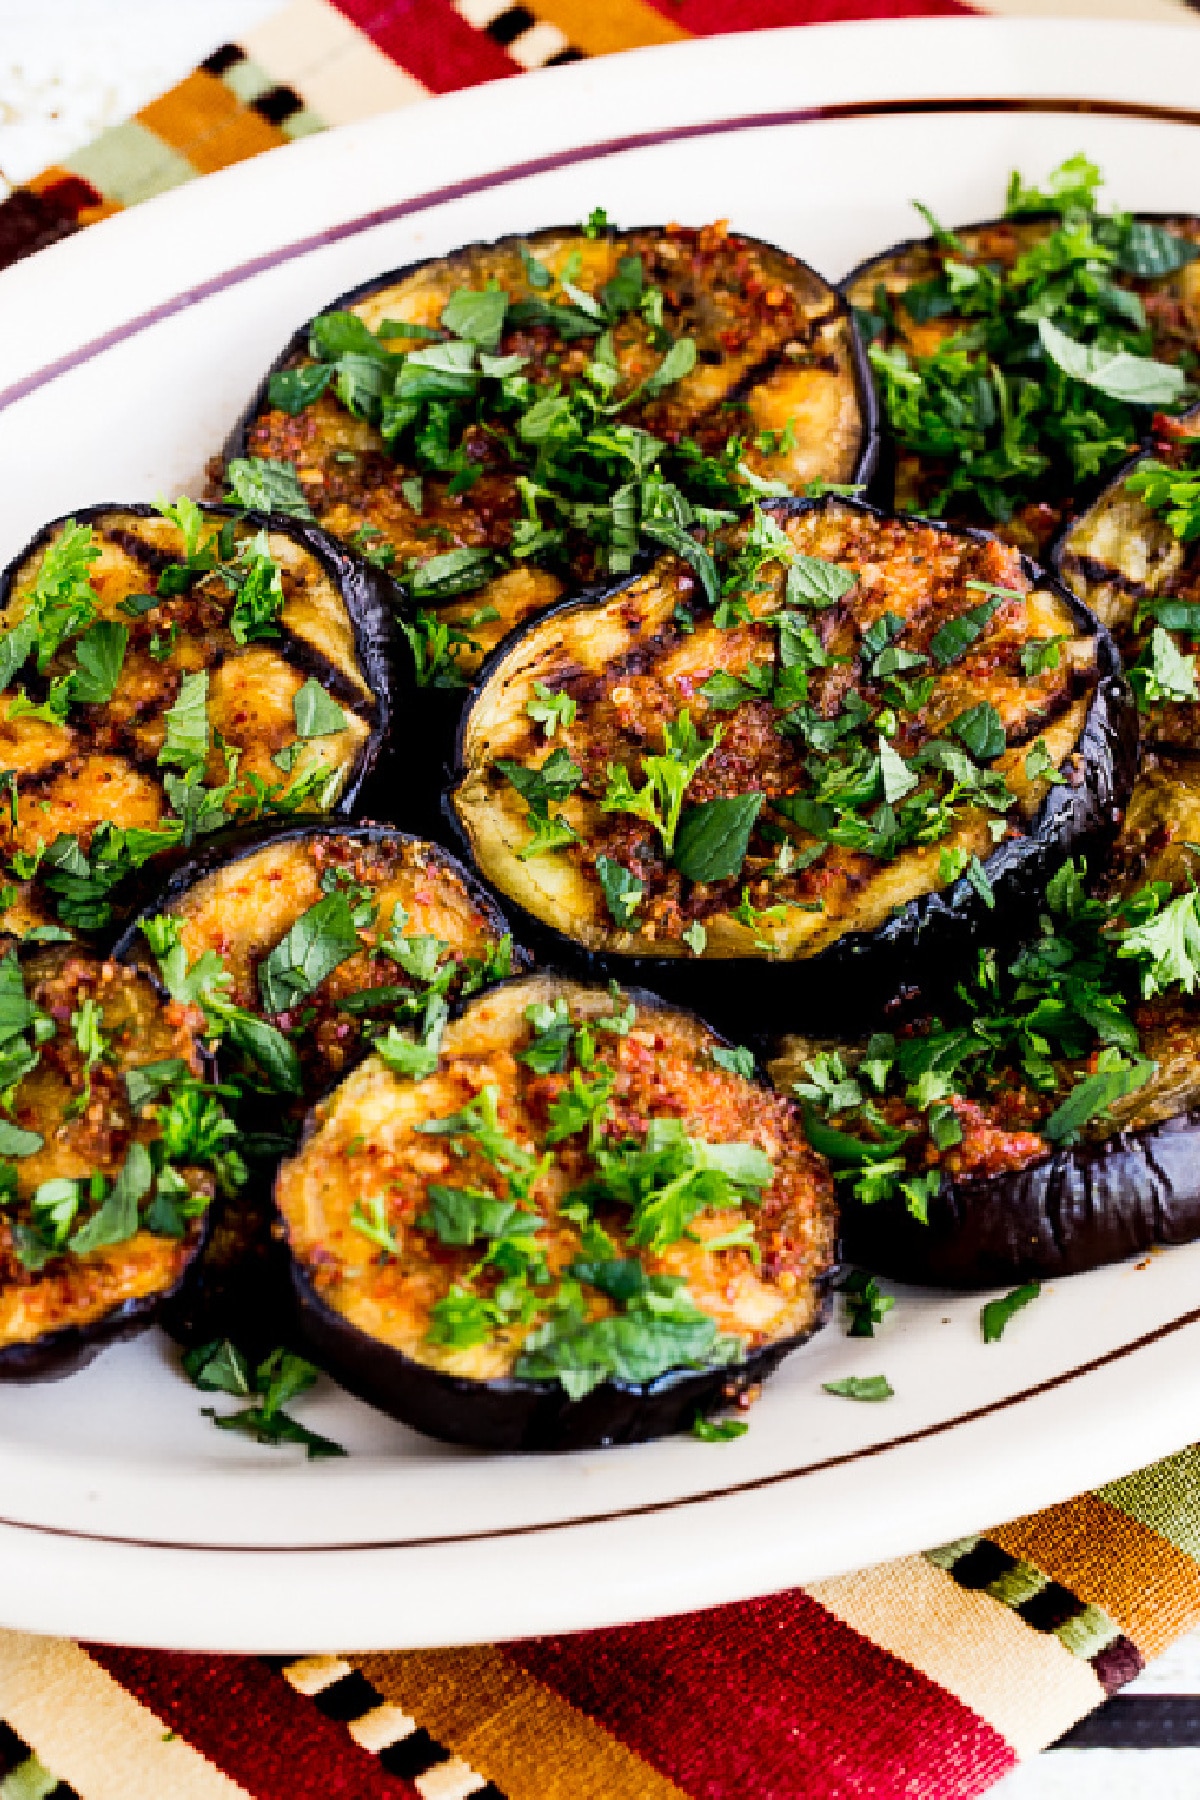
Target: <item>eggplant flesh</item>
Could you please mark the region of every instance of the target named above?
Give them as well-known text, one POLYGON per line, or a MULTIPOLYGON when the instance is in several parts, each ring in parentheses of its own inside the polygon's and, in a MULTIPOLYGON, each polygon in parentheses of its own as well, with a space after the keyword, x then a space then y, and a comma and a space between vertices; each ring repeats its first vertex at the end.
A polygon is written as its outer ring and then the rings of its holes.
MULTIPOLYGON (((1129 480, 1150 462, 1181 467, 1188 445, 1200 439, 1200 406, 1175 421, 1160 420, 1150 450, 1128 463, 1083 515, 1067 528, 1055 548, 1054 562, 1067 586, 1110 628, 1128 668, 1142 656, 1155 630, 1165 629, 1181 654, 1193 654, 1200 635, 1171 622, 1195 608, 1200 617, 1200 540, 1184 541, 1174 534, 1166 518, 1129 487, 1129 480)), ((1161 701, 1146 704, 1141 718, 1144 743, 1194 754, 1200 750, 1200 701, 1161 701)))
MULTIPOLYGON (((661 290, 663 319, 657 325, 634 304, 611 329, 612 356, 621 378, 608 400, 626 401, 619 422, 674 444, 682 436, 717 455, 735 435, 745 440, 743 459, 753 478, 798 489, 816 479, 840 483, 866 479, 875 457, 874 396, 848 310, 836 292, 808 266, 775 247, 719 227, 651 227, 586 235, 577 228, 554 228, 465 247, 453 254, 382 275, 331 302, 326 312, 350 311, 372 331, 388 325, 387 347, 401 353, 429 348, 424 338, 396 330, 404 322, 435 336, 445 307, 456 292, 498 286, 519 306, 542 308, 543 321, 508 319, 493 353, 527 358, 522 374, 548 395, 582 375, 596 352, 598 331, 563 337, 545 305, 568 305, 564 281, 599 314, 598 294, 638 257, 645 291, 661 290), (696 365, 662 393, 636 391, 663 359, 660 332, 695 342, 696 365)), ((511 456, 502 447, 512 414, 474 433, 467 448, 474 481, 393 455, 378 425, 345 406, 332 388, 294 415, 272 404, 268 377, 225 447, 226 461, 250 456, 294 465, 307 502, 324 528, 381 561, 402 584, 408 571, 456 549, 491 551, 503 566, 465 598, 422 600, 467 637, 456 666, 467 672, 518 623, 603 574, 593 538, 571 526, 566 545, 513 557, 514 525, 525 516, 518 476, 531 472, 530 455, 511 456)), ((311 366, 310 324, 288 343, 271 374, 311 366)))
MULTIPOLYGON (((972 326, 971 316, 948 314, 915 320, 901 302, 906 290, 940 275, 947 256, 962 264, 993 263, 1007 269, 1061 224, 1058 215, 1020 218, 999 218, 954 228, 958 247, 947 253, 932 237, 908 240, 856 267, 839 285, 858 315, 879 317, 880 289, 888 301, 889 319, 879 340, 887 348, 899 347, 917 358, 932 355, 949 337, 972 326)), ((1194 260, 1170 275, 1150 279, 1119 273, 1116 284, 1144 302, 1152 341, 1152 357, 1186 365, 1200 350, 1200 261, 1194 260)), ((950 465, 892 442, 884 421, 885 446, 877 491, 880 500, 901 509, 928 510, 946 480, 950 465)), ((1074 491, 1054 492, 1044 485, 1034 502, 994 529, 1033 555, 1042 556, 1074 508, 1074 491)), ((1200 243, 1200 216, 1137 214, 1137 219, 1195 244, 1200 243)), ((958 497, 948 517, 988 525, 988 516, 958 497)))
MULTIPOLYGON (((189 967, 206 955, 219 956, 229 977, 226 999, 284 1032, 297 1055, 299 1082, 295 1093, 265 1092, 262 1076, 243 1092, 237 1110, 251 1179, 240 1192, 217 1201, 208 1242, 163 1320, 173 1335, 190 1344, 228 1336, 263 1353, 296 1335, 286 1257, 275 1234, 270 1188, 276 1161, 295 1139, 306 1111, 371 1049, 367 1025, 382 1031, 395 1018, 411 1036, 419 1029, 425 984, 409 971, 437 973, 447 1001, 526 965, 495 903, 444 848, 383 826, 308 825, 228 834, 212 842, 179 871, 143 919, 164 915, 176 919, 189 967), (269 1012, 259 983, 262 965, 305 916, 341 892, 356 921, 359 946, 282 1013, 269 1012), (395 936, 409 969, 376 945, 395 936)), ((116 956, 149 964, 139 919, 116 945, 116 956)), ((247 1073, 245 1059, 218 1047, 218 1062, 226 1079, 247 1073)))
MULTIPOLYGON (((47 1182, 117 1178, 132 1144, 152 1146, 161 1132, 151 1109, 134 1113, 124 1077, 144 1065, 170 1063, 197 1078, 207 1071, 195 1017, 168 1005, 145 975, 77 950, 38 951, 21 966, 27 1003, 54 1028, 40 1043, 38 1061, 17 1083, 5 1137, 19 1153, 4 1156, 7 1195, 0 1209, 0 1381, 54 1380, 88 1364, 105 1344, 145 1330, 181 1285, 204 1240, 205 1210, 213 1192, 213 1175, 198 1167, 181 1170, 199 1216, 188 1218, 174 1235, 150 1227, 143 1218, 121 1238, 76 1251, 68 1243, 31 1255, 30 1238, 42 1236, 32 1199, 47 1182), (104 1056, 87 1071, 74 1023, 89 1006, 105 1041, 104 1056), (11 1128, 34 1136, 20 1143, 12 1139, 11 1128)), ((76 1229, 93 1217, 83 1199, 76 1229)), ((6 987, 11 989, 13 963, 6 960, 6 987)))
MULTIPOLYGON (((822 1322, 835 1253, 835 1221, 829 1173, 804 1142, 795 1107, 713 1060, 724 1041, 694 1018, 641 993, 589 989, 553 974, 502 984, 473 1001, 447 1030, 437 1071, 423 1082, 400 1081, 375 1058, 361 1065, 315 1113, 304 1145, 279 1171, 275 1197, 292 1256, 302 1335, 314 1355, 346 1387, 399 1419, 439 1438, 496 1450, 549 1450, 638 1441, 688 1425, 693 1415, 752 1387, 822 1322), (597 1038, 596 1061, 616 1070, 617 1118, 605 1143, 645 1132, 649 1117, 670 1117, 708 1144, 754 1143, 770 1157, 771 1183, 748 1213, 758 1261, 745 1246, 744 1223, 738 1248, 718 1242, 736 1216, 727 1210, 699 1213, 686 1235, 653 1250, 630 1242, 620 1205, 597 1203, 613 1259, 638 1260, 644 1275, 675 1277, 725 1337, 729 1353, 699 1366, 668 1367, 645 1381, 610 1375, 575 1398, 555 1380, 522 1378, 519 1360, 536 1326, 552 1315, 552 1297, 469 1343, 434 1342, 434 1308, 460 1285, 495 1286, 476 1266, 486 1247, 457 1248, 420 1221, 443 1181, 479 1180, 479 1157, 459 1140, 422 1131, 494 1091, 502 1130, 522 1148, 547 1157, 530 1199, 540 1221, 535 1242, 554 1284, 579 1264, 583 1226, 560 1210, 591 1166, 583 1146, 547 1139, 548 1108, 573 1077, 537 1075, 520 1057, 534 1039, 527 1010, 562 1002, 573 1026, 589 1025, 597 1038), (383 1207, 391 1251, 378 1249, 385 1220, 376 1217, 374 1238, 357 1228, 373 1204, 383 1207), (602 1021, 633 1007, 624 1036, 607 1031, 602 1021)), ((612 1313, 616 1305, 579 1276, 591 1321, 612 1313)))
MULTIPOLYGON (((346 812, 360 802, 386 736, 390 709, 387 647, 390 622, 377 572, 361 567, 314 528, 290 519, 206 509, 202 523, 212 535, 229 521, 241 577, 260 546, 277 570, 281 602, 261 632, 240 643, 233 630, 238 592, 215 571, 174 583, 170 571, 185 563, 185 539, 178 525, 149 506, 95 506, 46 526, 0 578, 0 631, 11 634, 39 604, 76 525, 89 535, 93 557, 73 592, 83 614, 43 666, 27 659, 13 682, 0 729, 0 760, 16 779, 0 824, 0 855, 33 858, 61 837, 86 860, 99 827, 162 835, 163 853, 225 818, 293 810, 346 812), (106 635, 103 649, 119 653, 90 689, 84 662, 95 639, 106 635), (187 720, 169 718, 189 679, 196 708, 187 720), (217 794, 213 800, 179 797, 189 781, 217 794), (319 712, 303 712, 314 684, 321 690, 319 712), (69 696, 64 717, 54 703, 55 684, 69 696)), ((5 924, 16 933, 55 915, 45 889, 65 886, 51 874, 54 856, 32 881, 21 884, 5 924)), ((105 906, 65 917, 68 923, 100 929, 112 912, 105 906)))
POLYGON ((890 519, 856 502, 773 502, 765 509, 800 556, 835 563, 858 584, 835 605, 813 614, 829 664, 811 677, 810 698, 823 717, 836 715, 850 686, 882 712, 886 685, 871 674, 862 635, 892 618, 892 646, 931 667, 930 642, 948 622, 979 606, 979 589, 1007 594, 964 654, 941 670, 922 709, 904 717, 891 744, 909 758, 927 741, 952 739, 955 720, 987 700, 1004 731, 1004 747, 991 763, 1015 797, 1006 836, 997 849, 984 806, 964 807, 939 841, 906 846, 889 860, 819 841, 772 806, 806 789, 812 762, 800 737, 777 730, 771 701, 752 698, 720 711, 704 694, 715 673, 745 679, 775 663, 785 572, 778 561, 757 574, 749 622, 718 630, 701 602, 692 569, 672 555, 599 600, 567 604, 526 628, 490 662, 465 713, 448 812, 482 877, 502 896, 521 938, 540 954, 584 967, 591 975, 643 981, 684 1001, 698 994, 715 1023, 745 1035, 869 1018, 897 995, 951 984, 977 943, 1017 932, 1036 915, 1045 881, 1068 854, 1108 845, 1132 780, 1137 726, 1110 639, 1057 583, 996 540, 915 520, 890 519), (742 794, 766 797, 738 874, 693 883, 668 865, 644 821, 601 806, 615 764, 640 786, 639 758, 661 753, 664 725, 685 706, 700 738, 721 740, 687 788, 688 805, 742 794), (538 767, 563 748, 584 773, 578 788, 553 809, 580 841, 534 854, 526 800, 501 765, 538 767), (617 924, 596 869, 601 853, 643 882, 645 893, 628 927, 617 924), (575 701, 575 717, 546 743, 530 709, 547 690, 575 701), (1062 639, 1055 667, 1027 676, 1020 655, 1029 639, 1062 639), (971 856, 985 869, 994 905, 960 872, 971 856), (1039 739, 1058 785, 1028 755, 1039 739), (957 879, 944 874, 947 851, 956 857, 957 879), (794 860, 784 875, 779 839, 794 860))

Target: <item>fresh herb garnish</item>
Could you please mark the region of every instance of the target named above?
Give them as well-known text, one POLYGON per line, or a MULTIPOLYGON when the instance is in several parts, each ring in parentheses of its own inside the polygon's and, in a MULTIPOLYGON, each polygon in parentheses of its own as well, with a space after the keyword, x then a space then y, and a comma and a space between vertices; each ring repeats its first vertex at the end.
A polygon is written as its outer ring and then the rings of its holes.
POLYGON ((841 1397, 845 1397, 860 1401, 873 1402, 883 1401, 894 1396, 894 1391, 884 1375, 865 1377, 850 1376, 821 1384, 823 1391, 841 1397))
POLYGON ((981 1328, 984 1344, 990 1344, 999 1341, 1008 1323, 1017 1312, 1037 1298, 1041 1292, 1041 1283, 1034 1281, 1018 1287, 999 1299, 986 1303, 981 1310, 981 1328))
POLYGON ((733 1441, 747 1433, 750 1427, 746 1421, 733 1418, 714 1420, 698 1414, 693 1421, 692 1435, 703 1442, 714 1443, 733 1441))
POLYGON ((969 249, 953 234, 936 227, 933 275, 890 297, 878 289, 874 310, 862 316, 888 416, 902 453, 916 462, 916 495, 924 510, 1005 522, 1029 503, 1055 501, 1072 493, 1080 482, 1108 475, 1143 434, 1152 407, 1176 409, 1188 399, 1188 372, 1155 356, 1156 337, 1135 283, 1159 280, 1194 259, 1198 247, 1163 227, 1099 209, 1099 171, 1075 157, 1055 171, 1040 192, 1014 176, 1009 191, 1008 216, 1022 218, 1041 200, 1054 216, 1007 260, 986 249, 969 249), (919 325, 946 319, 952 328, 930 353, 905 348, 901 314, 919 325))
POLYGON ((204 1392, 221 1392, 252 1403, 234 1413, 218 1413, 210 1407, 201 1410, 218 1428, 248 1436, 258 1443, 274 1445, 293 1444, 303 1446, 310 1460, 347 1455, 343 1447, 303 1426, 282 1409, 315 1386, 319 1372, 312 1364, 282 1348, 275 1350, 255 1367, 230 1340, 217 1340, 184 1352, 181 1365, 194 1384, 204 1392))

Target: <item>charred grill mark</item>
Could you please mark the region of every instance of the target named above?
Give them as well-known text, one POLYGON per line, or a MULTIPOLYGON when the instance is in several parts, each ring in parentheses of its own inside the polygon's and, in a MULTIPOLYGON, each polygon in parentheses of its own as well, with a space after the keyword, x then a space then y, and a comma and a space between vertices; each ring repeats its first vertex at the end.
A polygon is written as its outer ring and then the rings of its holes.
POLYGON ((149 543, 135 531, 126 528, 114 527, 101 530, 99 534, 103 542, 111 544, 155 576, 156 582, 165 569, 178 561, 178 557, 171 552, 149 543))
POLYGON ((327 658, 321 650, 285 625, 280 624, 278 643, 284 656, 303 676, 316 678, 336 701, 370 725, 374 725, 378 715, 378 703, 375 694, 368 688, 366 692, 348 678, 338 666, 327 658))
POLYGON ((1007 735, 1007 745, 1009 749, 1020 747, 1035 740, 1052 724, 1072 707, 1076 701, 1095 687, 1094 670, 1074 668, 1071 672, 1070 680, 1046 698, 1044 703, 1026 713, 1022 719, 1010 729, 1007 735))
POLYGON ((1156 591, 1148 584, 1128 576, 1119 569, 1096 558, 1068 551, 1062 558, 1063 573, 1080 575, 1089 585, 1112 587, 1137 599, 1151 598, 1156 591))
POLYGON ((721 397, 695 415, 694 425, 699 428, 718 415, 724 407, 743 406, 749 395, 758 387, 765 384, 780 367, 795 360, 787 355, 787 343, 795 341, 795 334, 790 334, 788 340, 760 358, 731 383, 721 397))

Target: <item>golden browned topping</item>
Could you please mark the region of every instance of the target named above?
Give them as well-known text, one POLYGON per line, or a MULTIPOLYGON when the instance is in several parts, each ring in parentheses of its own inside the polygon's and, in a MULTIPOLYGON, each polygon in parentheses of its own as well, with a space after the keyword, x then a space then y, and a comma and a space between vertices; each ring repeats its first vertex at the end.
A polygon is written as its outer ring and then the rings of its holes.
MULTIPOLYGON (((847 482, 853 475, 864 438, 848 318, 833 292, 807 268, 775 248, 730 232, 723 223, 698 229, 550 232, 466 249, 381 284, 341 312, 315 320, 307 353, 271 379, 268 407, 250 424, 246 448, 252 457, 290 466, 318 520, 410 583, 414 597, 462 634, 435 654, 465 671, 513 625, 551 602, 564 586, 628 569, 639 518, 655 511, 643 492, 647 478, 670 483, 696 503, 737 506, 768 481, 795 492, 814 477, 847 482)), ((434 655, 432 635, 425 632, 423 654, 434 655)))
POLYGON ((73 951, 43 952, 23 969, 12 952, 0 961, 0 1017, 5 1032, 0 1067, 4 1091, 0 1129, 0 1348, 33 1342, 64 1327, 92 1324, 122 1304, 164 1292, 175 1284, 194 1251, 202 1217, 214 1191, 216 1172, 228 1165, 230 1127, 212 1093, 204 1087, 195 1011, 161 999, 144 974, 73 951))
POLYGON ((899 905, 965 874, 983 882, 982 864, 1000 838, 1026 831, 1053 779, 1074 778, 1071 762, 1097 680, 1095 646, 1058 592, 1032 581, 1015 552, 1000 544, 831 502, 773 514, 769 506, 718 545, 715 571, 670 557, 605 604, 574 609, 527 633, 492 675, 468 716, 465 777, 454 800, 484 874, 537 915, 593 945, 671 955, 810 955, 849 930, 873 930, 899 905))
POLYGON ((225 973, 212 1023, 219 1030, 230 1006, 269 1020, 294 1048, 299 1068, 292 1110, 301 1110, 344 1074, 390 1026, 402 1025, 411 1051, 417 1037, 436 1043, 450 1002, 511 971, 511 944, 496 914, 483 910, 454 862, 435 845, 394 835, 376 839, 332 832, 282 837, 214 870, 191 886, 168 910, 173 932, 192 968, 215 955, 225 973))
POLYGON ((0 764, 9 772, 0 823, 0 853, 19 881, 39 876, 33 908, 51 903, 63 922, 89 929, 109 921, 109 893, 124 875, 156 853, 237 818, 329 807, 353 774, 374 721, 377 703, 358 666, 353 623, 336 585, 312 554, 291 538, 205 517, 189 502, 180 502, 170 517, 112 511, 83 526, 68 521, 17 568, 0 622, 5 692, 0 708, 0 764))
POLYGON ((651 1004, 544 978, 502 986, 476 1002, 447 1031, 436 1071, 424 1081, 404 1083, 375 1061, 366 1063, 325 1103, 306 1148, 281 1169, 276 1191, 293 1250, 323 1299, 365 1332, 418 1360, 471 1376, 557 1377, 574 1392, 614 1374, 646 1381, 669 1367, 712 1364, 810 1329, 817 1317, 817 1287, 833 1258, 832 1192, 827 1170, 804 1142, 795 1107, 747 1078, 744 1052, 730 1051, 693 1018, 651 1004))
POLYGON ((895 505, 988 525, 1027 551, 1041 555, 1073 512, 1080 489, 1114 472, 1143 438, 1152 408, 1182 406, 1200 342, 1200 218, 1138 217, 1101 210, 1100 171, 1076 156, 1052 173, 1041 193, 1012 178, 1006 219, 946 230, 870 261, 847 286, 864 328, 895 448, 895 505))

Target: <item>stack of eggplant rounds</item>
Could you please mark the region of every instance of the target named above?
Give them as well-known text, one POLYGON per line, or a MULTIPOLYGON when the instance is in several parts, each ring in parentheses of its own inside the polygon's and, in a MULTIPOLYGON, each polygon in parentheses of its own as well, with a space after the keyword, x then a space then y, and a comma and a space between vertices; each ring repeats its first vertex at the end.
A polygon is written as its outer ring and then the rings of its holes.
MULTIPOLYGON (((617 230, 599 213, 588 223, 475 245, 377 277, 337 299, 287 343, 225 447, 224 481, 243 498, 268 491, 319 522, 391 576, 422 704, 406 709, 398 746, 423 764, 449 761, 462 690, 504 635, 566 594, 605 584, 634 565, 644 545, 673 541, 713 508, 740 509, 756 494, 802 492, 808 483, 866 482, 875 461, 874 395, 848 307, 832 287, 796 257, 719 224, 617 230)), ((437 818, 407 813, 407 825, 437 830, 437 818)))
POLYGON ((201 508, 186 500, 169 507, 101 505, 47 525, 0 578, 0 661, 5 802, 0 837, 4 866, 3 1050, 5 1102, 0 1134, 5 1193, 0 1231, 0 1373, 17 1377, 67 1372, 104 1342, 150 1323, 186 1286, 210 1233, 210 1201, 226 1204, 242 1180, 235 1125, 213 1080, 209 1023, 193 992, 170 994, 156 977, 105 960, 116 926, 165 870, 235 818, 347 811, 360 804, 379 768, 391 705, 390 624, 378 577, 314 528, 292 520, 201 508))
MULTIPOLYGON (((0 1121, 0 1376, 59 1372, 108 1338, 160 1317, 184 1341, 300 1346, 354 1393, 431 1435, 495 1450, 562 1449, 654 1438, 748 1393, 826 1318, 841 1229, 852 1255, 890 1273, 966 1285, 1081 1267, 1200 1229, 1192 1156, 1190 1023, 1156 956, 1173 900, 1139 879, 1185 866, 1164 820, 1189 767, 1192 692, 1159 639, 1192 629, 1191 552, 1167 541, 1153 495, 1131 536, 1124 486, 1063 544, 1060 581, 1025 557, 1069 502, 1008 518, 1010 542, 824 492, 871 478, 877 405, 848 302, 796 258, 721 226, 616 229, 599 213, 584 226, 478 245, 377 278, 331 304, 287 343, 224 450, 219 487, 235 505, 103 506, 47 526, 0 582, 6 932, 19 944, 0 961, 11 1105, 0 1121), (1133 680, 1157 749, 1133 798, 1139 719, 1113 638, 1145 667, 1133 680), (1087 890, 1123 822, 1117 871, 1102 897, 1087 890), (1150 558, 1123 557, 1148 519, 1150 558)), ((961 320, 937 299, 1035 251, 1066 212, 1018 219, 904 247, 843 284, 882 352, 920 355, 961 320)), ((1119 225, 1137 306, 1191 281, 1191 221, 1119 225)), ((899 495, 926 500, 946 476, 893 422, 899 495)), ((1191 347, 1162 304, 1153 347, 1171 361, 1191 347)))

